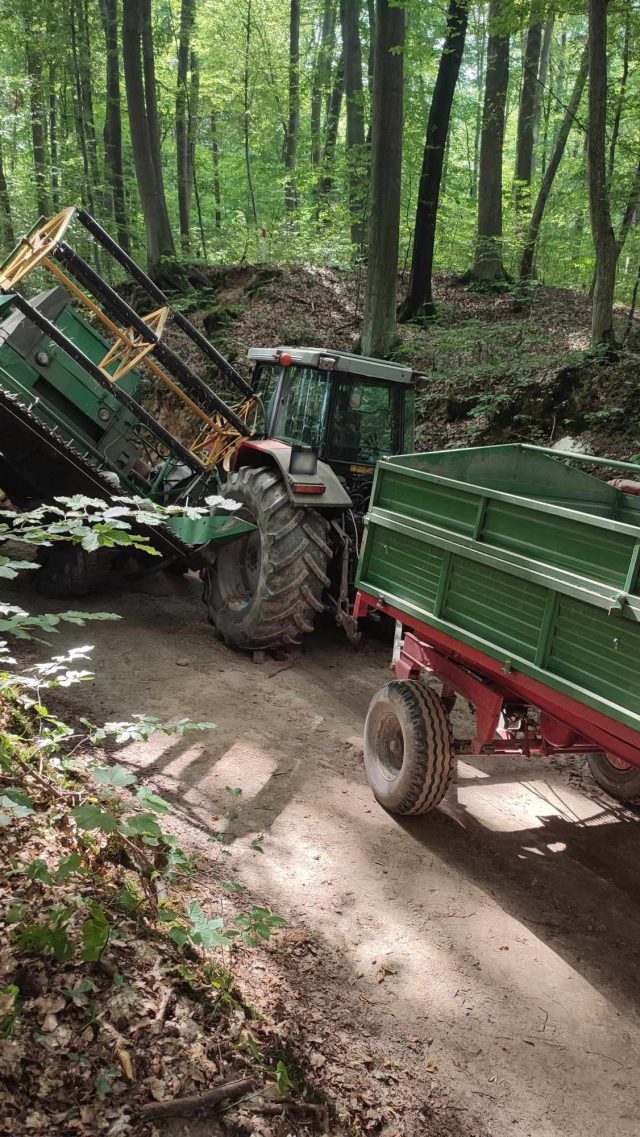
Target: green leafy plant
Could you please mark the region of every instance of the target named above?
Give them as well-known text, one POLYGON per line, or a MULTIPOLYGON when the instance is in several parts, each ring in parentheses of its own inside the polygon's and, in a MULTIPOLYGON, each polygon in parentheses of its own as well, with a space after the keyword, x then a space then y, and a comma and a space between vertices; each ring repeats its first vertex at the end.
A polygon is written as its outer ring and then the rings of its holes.
MULTIPOLYGON (((93 679, 92 673, 77 664, 89 658, 91 648, 83 646, 19 668, 11 655, 6 641, 0 641, 0 694, 12 711, 0 733, 0 770, 8 779, 0 789, 0 827, 50 822, 63 827, 75 847, 55 865, 40 855, 29 861, 14 859, 12 875, 24 877, 37 892, 8 910, 6 918, 17 948, 27 954, 51 956, 60 964, 75 959, 89 964, 99 961, 120 933, 119 918, 146 913, 159 923, 177 946, 204 954, 229 950, 237 938, 254 947, 285 922, 268 909, 256 908, 230 917, 207 915, 197 900, 181 911, 159 900, 158 881, 171 882, 196 870, 196 859, 182 850, 177 838, 162 827, 171 819, 171 804, 121 763, 109 764, 85 749, 113 739, 117 744, 146 741, 156 732, 177 736, 211 729, 216 724, 189 720, 165 721, 154 715, 135 714, 130 721, 107 722, 100 727, 84 719, 75 728, 61 720, 44 705, 45 692, 93 679), (113 894, 111 906, 91 895, 91 881, 100 857, 107 853, 131 867, 122 884, 113 894), (69 894, 68 883, 75 877, 87 879, 80 895, 69 894), (64 888, 64 903, 56 903, 56 893, 64 888)), ((113 507, 79 496, 52 507, 44 507, 0 524, 0 541, 10 533, 32 544, 68 539, 90 551, 95 547, 89 534, 95 533, 99 547, 129 543, 128 516, 138 523, 153 524, 166 515, 144 502, 127 501, 113 507)), ((0 606, 0 629, 17 639, 44 638, 59 631, 61 622, 83 626, 89 619, 117 619, 113 614, 76 612, 32 615, 16 606, 0 606)), ((0 1030, 11 1034, 17 1013, 14 992, 7 989, 0 1004, 0 1030)), ((69 997, 83 1004, 92 989, 91 980, 80 979, 69 997)), ((2 558, 0 568, 6 578, 32 563, 2 558)), ((247 889, 237 881, 223 881, 223 890, 239 899, 247 889)), ((96 1093, 107 1093, 112 1071, 102 1071, 96 1093)), ((226 787, 233 799, 242 796, 240 787, 226 787)), ((212 838, 218 845, 225 835, 216 833, 212 838)))

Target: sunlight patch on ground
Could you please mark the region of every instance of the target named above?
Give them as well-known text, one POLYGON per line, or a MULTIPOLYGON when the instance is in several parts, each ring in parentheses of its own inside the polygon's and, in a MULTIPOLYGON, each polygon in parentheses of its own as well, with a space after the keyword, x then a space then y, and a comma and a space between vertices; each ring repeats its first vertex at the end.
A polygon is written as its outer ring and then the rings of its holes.
MULTIPOLYGON (((564 786, 557 788, 543 780, 534 780, 526 783, 508 782, 490 785, 462 785, 457 787, 457 806, 452 807, 451 814, 461 820, 459 813, 460 807, 484 827, 495 832, 515 832, 544 827, 549 818, 557 818, 567 821, 585 823, 598 819, 598 823, 602 823, 602 809, 600 805, 564 786)), ((616 819, 609 816, 609 822, 616 819)))
POLYGON ((215 792, 217 785, 242 788, 242 800, 253 798, 265 787, 278 768, 278 764, 274 756, 256 745, 238 741, 230 746, 216 761, 207 777, 208 788, 210 792, 215 792))
POLYGON ((489 778, 491 776, 487 771, 481 770, 465 762, 461 759, 458 759, 457 764, 457 773, 459 777, 465 780, 477 780, 489 778))

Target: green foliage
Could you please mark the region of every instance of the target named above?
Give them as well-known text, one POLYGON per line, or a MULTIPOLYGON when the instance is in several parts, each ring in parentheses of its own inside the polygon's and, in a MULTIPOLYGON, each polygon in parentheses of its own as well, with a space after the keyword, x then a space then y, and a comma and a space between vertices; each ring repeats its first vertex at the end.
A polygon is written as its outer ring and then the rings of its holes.
MULTIPOLYGON (((326 46, 326 70, 318 77, 322 0, 309 0, 303 12, 299 65, 301 108, 295 177, 298 205, 294 213, 285 210, 283 148, 288 108, 289 3, 285 0, 256 0, 231 7, 225 0, 196 4, 196 24, 191 46, 198 63, 198 98, 190 87, 189 113, 194 136, 196 177, 189 257, 197 263, 249 260, 304 260, 322 264, 346 264, 351 258, 346 186, 348 170, 343 103, 335 154, 318 167, 312 165, 311 104, 317 78, 322 105, 321 144, 326 144, 326 111, 335 80, 341 46, 339 33, 326 46), (250 202, 245 144, 245 129, 257 212, 257 225, 250 202), (330 177, 331 187, 321 192, 320 176, 330 177), (219 180, 220 202, 211 190, 219 180)), ((41 64, 43 117, 56 122, 55 138, 45 130, 45 187, 50 206, 79 202, 100 204, 106 226, 115 229, 104 178, 105 155, 102 143, 106 113, 106 51, 98 1, 88 3, 88 52, 97 161, 93 170, 78 141, 88 127, 76 67, 78 27, 71 35, 69 10, 44 0, 39 5, 4 5, 0 14, 2 81, 0 89, 0 134, 14 232, 25 231, 38 214, 38 187, 34 176, 31 103, 24 48, 26 41, 41 64)), ((462 69, 455 96, 440 204, 436 267, 449 273, 464 270, 470 262, 476 231, 479 136, 486 62, 487 4, 472 4, 462 69)), ((543 223, 537 268, 544 282, 588 289, 594 261, 588 214, 584 136, 587 115, 584 95, 543 223)), ((406 0, 409 15, 406 46, 401 264, 410 251, 427 118, 445 29, 446 5, 406 0)), ((611 190, 616 227, 623 213, 637 161, 640 81, 634 62, 640 31, 638 6, 611 3, 609 7, 609 141, 620 101, 620 121, 611 190), (630 11, 632 62, 625 90, 620 92, 626 10, 630 11)), ((541 114, 533 195, 541 183, 573 81, 587 28, 585 4, 554 5, 555 23, 547 81, 541 88, 541 114)), ((153 0, 154 53, 166 199, 174 231, 178 229, 175 125, 178 17, 176 6, 153 0)), ((522 221, 515 210, 512 191, 524 36, 530 7, 521 3, 504 4, 503 30, 512 37, 503 174, 507 260, 513 267, 522 242, 522 221)), ((129 230, 134 255, 144 256, 145 226, 134 174, 130 131, 123 90, 123 154, 129 230)), ((619 297, 628 299, 638 261, 639 235, 635 231, 619 269, 619 297)), ((362 104, 370 127, 371 95, 366 63, 371 37, 368 6, 363 4, 360 25, 364 66, 362 104)), ((78 250, 87 257, 95 256, 95 248, 87 237, 78 250)))
MULTIPOLYGON (((90 648, 76 648, 18 671, 5 643, 1 645, 0 691, 10 708, 9 729, 0 730, 0 769, 12 779, 0 795, 0 826, 61 825, 76 846, 55 865, 41 855, 29 861, 15 860, 11 875, 29 881, 28 900, 11 906, 5 916, 16 948, 25 954, 51 956, 60 964, 73 960, 88 963, 99 961, 119 932, 122 915, 134 919, 143 914, 157 920, 177 946, 201 953, 229 950, 237 936, 252 947, 285 922, 267 909, 253 908, 226 921, 224 916, 209 917, 195 900, 182 912, 158 901, 154 883, 195 873, 196 859, 182 851, 178 839, 161 827, 171 816, 171 804, 120 764, 108 764, 96 757, 68 757, 68 748, 113 739, 118 743, 145 742, 156 732, 181 736, 191 730, 208 730, 215 724, 182 719, 171 723, 150 715, 136 714, 131 722, 111 722, 99 728, 83 719, 84 734, 52 715, 42 701, 44 690, 91 679, 91 674, 69 666, 89 654, 90 648), (91 895, 92 873, 100 856, 109 854, 117 861, 125 857, 137 876, 128 875, 114 891, 110 906, 91 895), (84 878, 82 894, 74 894, 68 887, 74 877, 84 878), (68 796, 67 779, 74 777, 73 796, 68 796)), ((61 613, 54 619, 20 612, 23 621, 10 629, 15 638, 24 638, 25 627, 55 633, 60 618, 83 624, 83 613, 61 613)), ((11 1037, 19 1010, 17 992, 7 987, 0 995, 0 1037, 11 1037)), ((55 539, 85 540, 77 528, 77 512, 82 506, 75 500, 68 519, 59 509, 54 512, 55 539)), ((94 983, 82 978, 68 996, 82 1006, 94 983)), ((31 542, 49 539, 45 515, 37 521, 43 528, 29 532, 31 542)), ((95 1082, 98 1095, 107 1094, 112 1073, 106 1069, 95 1082)), ((240 898, 245 890, 241 883, 224 881, 226 891, 240 898)), ((89 525, 99 524, 100 511, 94 501, 89 525)), ((242 789, 227 787, 232 797, 239 798, 242 789)), ((5 558, 5 569, 21 564, 5 558)))

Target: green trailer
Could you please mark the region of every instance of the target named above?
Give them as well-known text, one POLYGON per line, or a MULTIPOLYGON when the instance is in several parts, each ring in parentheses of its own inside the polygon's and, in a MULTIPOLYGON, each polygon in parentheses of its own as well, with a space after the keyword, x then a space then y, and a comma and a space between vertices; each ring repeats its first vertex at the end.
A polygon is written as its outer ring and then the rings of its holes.
POLYGON ((446 791, 456 754, 586 752, 593 775, 611 794, 625 800, 640 794, 640 486, 628 476, 640 476, 638 465, 518 444, 399 456, 382 460, 377 469, 358 570, 357 616, 375 610, 397 620, 394 678, 372 701, 365 728, 365 764, 376 798, 394 813, 422 813, 436 806, 446 791), (475 738, 454 741, 449 716, 457 694, 466 698, 476 710, 475 738), (581 467, 623 469, 628 478, 606 481, 581 467), (423 682, 425 671, 442 681, 442 694, 423 682))

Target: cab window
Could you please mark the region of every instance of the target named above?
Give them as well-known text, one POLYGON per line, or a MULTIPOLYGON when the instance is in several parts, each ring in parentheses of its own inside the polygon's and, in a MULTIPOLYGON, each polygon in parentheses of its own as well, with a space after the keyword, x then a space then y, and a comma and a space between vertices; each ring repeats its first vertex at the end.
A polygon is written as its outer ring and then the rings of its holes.
POLYGON ((320 447, 322 440, 329 399, 328 373, 314 368, 294 365, 286 368, 273 431, 274 437, 288 443, 320 447))
POLYGON ((257 391, 264 409, 264 418, 263 429, 266 434, 270 433, 270 426, 275 406, 275 399, 278 385, 283 369, 281 365, 274 366, 270 365, 261 365, 260 373, 257 385, 257 391))
POLYGON ((355 462, 359 461, 374 462, 382 455, 397 452, 400 417, 400 389, 395 385, 368 382, 362 385, 351 378, 344 377, 337 382, 329 450, 329 456, 339 461, 355 462))

